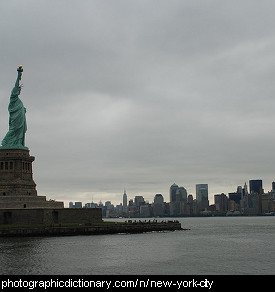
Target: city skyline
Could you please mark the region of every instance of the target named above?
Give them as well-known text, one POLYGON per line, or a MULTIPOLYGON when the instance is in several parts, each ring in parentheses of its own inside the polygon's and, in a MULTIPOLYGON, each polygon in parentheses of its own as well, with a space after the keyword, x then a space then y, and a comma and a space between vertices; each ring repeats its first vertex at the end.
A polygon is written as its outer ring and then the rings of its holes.
POLYGON ((119 217, 141 218, 152 217, 207 216, 252 216, 259 215, 272 216, 275 212, 275 182, 272 182, 272 190, 265 192, 262 187, 262 180, 249 180, 249 191, 246 183, 242 186, 237 186, 236 191, 228 194, 222 193, 214 195, 214 204, 209 204, 208 195, 208 184, 196 184, 196 194, 195 198, 190 193, 187 197, 187 192, 185 188, 174 183, 170 187, 169 192, 170 198, 170 202, 165 202, 162 194, 155 194, 153 202, 145 201, 144 196, 136 196, 128 199, 125 189, 123 195, 123 203, 115 205, 110 201, 96 203, 94 202, 84 204, 81 202, 69 202, 69 208, 102 208, 102 216, 106 218, 119 217))
MULTIPOLYGON (((221 193, 228 194, 236 191, 237 186, 244 186, 245 184, 249 185, 249 181, 256 180, 262 180, 262 188, 267 192, 271 190, 274 183, 275 179, 272 179, 270 183, 266 182, 260 178, 250 179, 243 181, 239 179, 240 183, 234 186, 226 187, 224 189, 215 187, 205 183, 201 184, 208 186, 208 199, 210 205, 214 203, 214 196, 221 193), (216 189, 216 192, 212 191, 216 189)), ((69 199, 65 200, 66 205, 69 205, 69 202, 79 201, 75 199, 79 197, 81 202, 100 202, 111 201, 115 205, 123 203, 123 199, 120 197, 124 194, 120 192, 107 193, 103 196, 102 193, 93 192, 91 191, 86 195, 84 200, 81 200, 81 197, 73 196, 69 199)), ((157 191, 161 188, 155 188, 158 190, 149 192, 145 190, 137 192, 131 190, 136 188, 129 186, 128 188, 124 187, 122 188, 123 192, 127 191, 127 196, 131 196, 132 199, 136 196, 143 196, 146 201, 151 202, 156 194, 162 194, 165 201, 170 203, 170 187, 166 188, 165 192, 157 191)), ((202 185, 200 184, 196 184, 191 188, 194 192, 190 192, 188 188, 182 183, 177 186, 185 188, 187 195, 191 195, 196 199, 196 185, 202 185)), ((172 185, 177 183, 175 181, 172 185)))
MULTIPOLYGON (((267 193, 271 192, 275 193, 275 180, 270 185, 270 189, 266 190, 262 188, 263 182, 261 179, 249 180, 249 188, 247 182, 242 185, 236 186, 234 192, 222 192, 213 194, 213 202, 209 199, 208 188, 208 184, 196 184, 196 193, 194 194, 188 193, 185 187, 178 185, 175 183, 172 184, 169 189, 169 200, 165 200, 165 196, 163 194, 157 193, 151 199, 147 199, 140 195, 131 195, 127 194, 125 187, 120 202, 113 202, 110 200, 103 202, 102 200, 96 201, 93 200, 90 202, 75 201, 76 204, 75 207, 83 207, 86 205, 91 208, 93 204, 97 205, 99 204, 103 206, 106 202, 113 205, 121 205, 124 211, 125 211, 131 200, 135 205, 139 205, 135 200, 140 200, 146 203, 146 204, 150 204, 155 202, 156 197, 161 196, 164 203, 170 203, 178 201, 187 202, 189 196, 192 196, 192 199, 197 201, 198 205, 201 210, 205 209, 211 205, 215 204, 215 197, 218 195, 226 195, 230 199, 235 200, 234 195, 238 194, 242 197, 245 195, 261 194, 262 192, 267 193), (203 199, 207 201, 202 204, 203 199)), ((69 201, 69 206, 73 206, 73 201, 69 201)))
POLYGON ((33 166, 38 195, 64 202, 75 201, 110 200, 117 203, 121 201, 121 190, 126 189, 131 195, 141 195, 150 200, 157 193, 163 194, 165 201, 169 200, 169 186, 176 182, 183 185, 188 193, 195 194, 197 184, 208 184, 209 202, 213 202, 214 194, 235 192, 235 186, 242 185, 252 179, 262 178, 265 190, 269 189, 275 175, 274 158, 275 90, 274 85, 275 3, 269 1, 241 0, 236 7, 234 2, 223 3, 219 1, 143 0, 138 1, 110 0, 81 1, 63 0, 53 2, 30 0, 26 6, 18 0, 2 2, 0 14, 1 30, 0 109, 0 136, 4 137, 7 131, 8 99, 14 75, 14 67, 21 63, 24 68, 24 86, 21 96, 27 111, 26 145, 36 159, 33 166))
POLYGON ((271 191, 274 187, 275 183, 275 178, 269 184, 258 177, 257 179, 250 179, 239 184, 235 186, 231 186, 230 188, 225 188, 224 190, 220 189, 220 190, 216 192, 208 191, 214 189, 206 183, 202 184, 196 184, 193 188, 194 192, 189 192, 189 190, 182 184, 177 185, 175 181, 164 193, 159 191, 153 192, 128 192, 124 186, 123 190, 123 194, 122 192, 116 193, 116 196, 103 196, 94 192, 90 192, 90 196, 87 196, 87 200, 77 200, 77 197, 73 197, 69 200, 66 200, 66 204, 68 207, 70 202, 76 201, 87 202, 87 203, 94 202, 100 202, 111 201, 114 205, 123 204, 123 195, 127 191, 127 196, 133 198, 136 196, 144 196, 145 201, 149 202, 153 201, 154 196, 157 194, 161 194, 163 197, 165 202, 171 202, 171 196, 170 189, 174 184, 178 187, 186 190, 186 195, 192 195, 196 200, 196 196, 197 192, 196 189, 198 185, 202 185, 207 186, 207 196, 209 205, 214 204, 214 199, 216 194, 220 194, 222 193, 227 194, 234 193, 238 186, 242 186, 247 185, 250 191, 249 181, 261 181, 261 186, 265 192, 271 191), (225 189, 230 190, 226 191, 225 189))

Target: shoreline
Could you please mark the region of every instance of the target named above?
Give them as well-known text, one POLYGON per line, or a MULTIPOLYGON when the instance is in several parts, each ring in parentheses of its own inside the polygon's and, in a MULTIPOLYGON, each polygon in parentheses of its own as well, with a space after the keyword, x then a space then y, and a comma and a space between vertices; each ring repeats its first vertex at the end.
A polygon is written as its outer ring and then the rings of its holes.
POLYGON ((20 237, 43 236, 63 236, 86 235, 115 234, 122 233, 140 233, 156 231, 166 231, 185 230, 189 230, 181 227, 181 223, 175 220, 174 221, 160 222, 126 222, 122 223, 118 222, 105 222, 104 224, 100 224, 96 223, 92 224, 67 226, 52 226, 41 226, 33 227, 29 226, 19 227, 11 226, 3 227, 5 226, 0 227, 0 237, 20 237))

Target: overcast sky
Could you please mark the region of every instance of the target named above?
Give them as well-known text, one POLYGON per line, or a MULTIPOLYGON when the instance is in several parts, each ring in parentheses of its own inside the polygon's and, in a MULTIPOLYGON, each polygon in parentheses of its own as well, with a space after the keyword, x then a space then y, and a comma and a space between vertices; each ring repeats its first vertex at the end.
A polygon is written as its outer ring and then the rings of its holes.
POLYGON ((265 191, 271 190, 271 183, 275 178, 274 132, 275 116, 275 1, 265 0, 240 0, 236 1, 206 0, 82 0, 36 1, 9 0, 0 2, 0 140, 4 137, 8 129, 8 107, 10 92, 17 76, 16 67, 22 63, 24 70, 22 80, 24 85, 20 97, 27 109, 27 122, 26 145, 36 159, 33 165, 34 177, 39 195, 46 195, 49 200, 94 202, 111 200, 115 204, 122 202, 122 195, 125 187, 129 199, 140 194, 151 203, 156 193, 163 194, 165 201, 169 202, 169 188, 174 182, 195 196, 195 184, 208 183, 210 204, 215 194, 231 192, 251 179, 262 179, 265 191))

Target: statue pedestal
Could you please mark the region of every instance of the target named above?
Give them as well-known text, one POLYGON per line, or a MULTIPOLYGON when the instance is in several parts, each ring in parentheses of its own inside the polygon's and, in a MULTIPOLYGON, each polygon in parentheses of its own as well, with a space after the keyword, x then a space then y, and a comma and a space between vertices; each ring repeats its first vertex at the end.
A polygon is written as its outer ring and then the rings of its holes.
POLYGON ((45 196, 37 196, 36 184, 33 179, 32 163, 35 159, 35 157, 29 155, 29 150, 19 149, 10 149, 0 148, 0 208, 63 208, 64 206, 63 202, 47 201, 45 196))

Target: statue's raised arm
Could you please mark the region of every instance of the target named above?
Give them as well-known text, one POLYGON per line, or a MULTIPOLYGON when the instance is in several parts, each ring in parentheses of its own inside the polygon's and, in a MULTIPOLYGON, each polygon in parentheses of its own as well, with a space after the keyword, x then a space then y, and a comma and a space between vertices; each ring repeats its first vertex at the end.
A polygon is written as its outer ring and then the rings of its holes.
POLYGON ((27 129, 25 113, 27 112, 22 102, 19 97, 21 91, 21 87, 19 83, 22 77, 23 68, 20 64, 17 69, 18 75, 16 80, 15 85, 11 92, 10 101, 8 108, 9 114, 9 130, 6 135, 2 141, 2 148, 9 149, 22 149, 29 150, 25 145, 25 134, 27 129))
POLYGON ((15 84, 14 88, 12 90, 11 94, 11 98, 13 97, 17 97, 19 96, 21 91, 21 87, 19 83, 20 79, 21 81, 23 69, 22 65, 19 65, 17 69, 18 74, 15 84))

